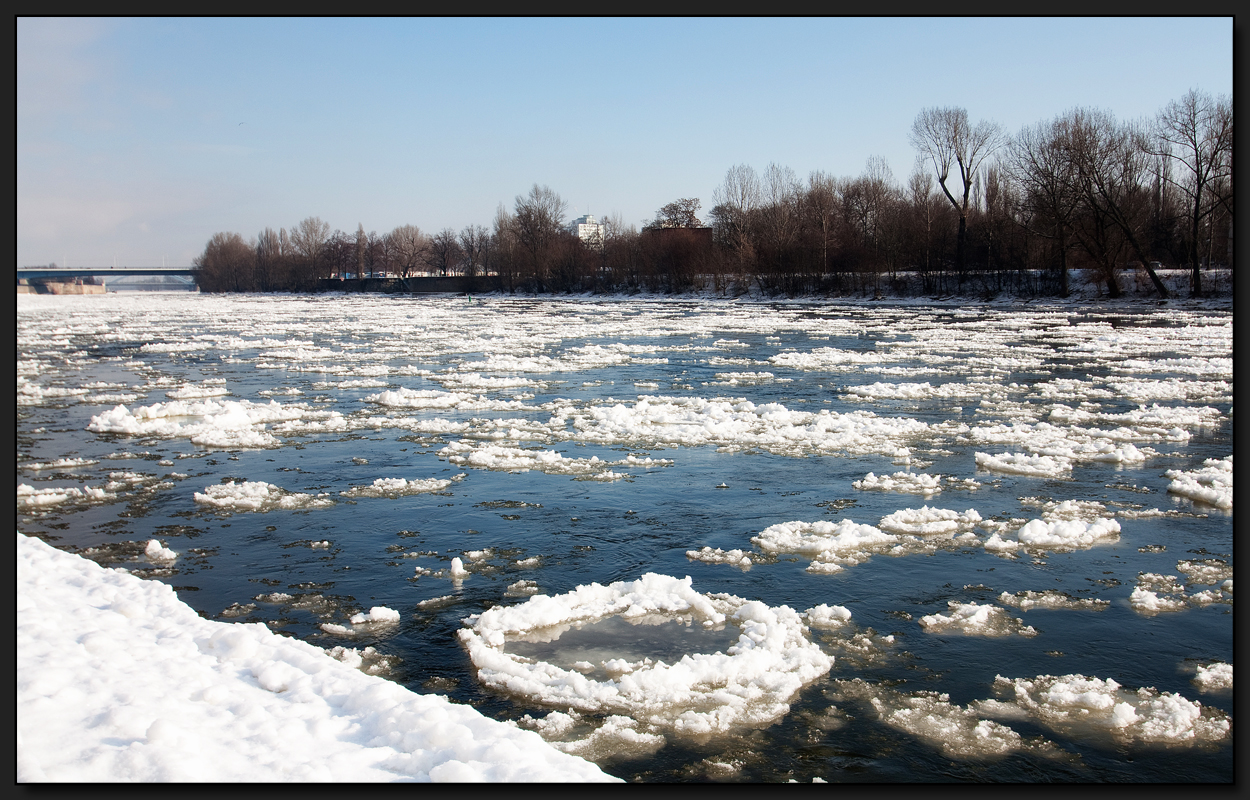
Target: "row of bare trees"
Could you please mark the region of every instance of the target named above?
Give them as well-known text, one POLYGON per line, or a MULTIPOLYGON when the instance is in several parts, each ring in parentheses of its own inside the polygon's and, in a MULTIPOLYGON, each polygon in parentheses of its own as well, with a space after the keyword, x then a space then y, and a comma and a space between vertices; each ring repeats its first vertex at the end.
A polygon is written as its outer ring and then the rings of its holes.
POLYGON ((427 234, 410 224, 385 234, 335 231, 315 216, 277 234, 267 228, 249 243, 237 234, 215 234, 198 260, 201 287, 209 291, 308 291, 325 278, 364 275, 490 276, 495 285, 512 292, 741 290, 754 286, 771 293, 903 291, 905 273, 922 293, 1011 290, 1031 294, 1068 294, 1071 270, 1082 269, 1117 297, 1125 274, 1140 276, 1161 297, 1169 293, 1154 265, 1186 266, 1193 295, 1203 292, 1202 266, 1231 263, 1233 195, 1231 100, 1192 90, 1147 121, 1121 122, 1104 110, 1077 108, 1009 135, 990 121, 973 122, 963 108, 926 108, 917 115, 909 135, 918 155, 912 172, 901 185, 882 158, 869 158, 860 176, 838 177, 817 171, 801 179, 788 167, 770 163, 761 173, 746 164, 730 167, 703 222, 698 198, 682 198, 666 204, 640 231, 614 214, 603 221, 602 236, 585 242, 565 229, 568 204, 550 187, 535 185, 508 209, 500 203, 491 228, 474 225, 427 234))

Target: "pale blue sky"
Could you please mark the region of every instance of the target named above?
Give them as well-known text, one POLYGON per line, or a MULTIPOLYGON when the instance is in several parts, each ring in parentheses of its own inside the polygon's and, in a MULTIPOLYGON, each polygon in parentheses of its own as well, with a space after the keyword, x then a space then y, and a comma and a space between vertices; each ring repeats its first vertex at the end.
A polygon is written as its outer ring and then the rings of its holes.
POLYGON ((570 215, 620 213, 626 222, 640 226, 671 199, 700 197, 705 213, 728 168, 742 162, 761 172, 771 161, 791 168, 802 181, 815 169, 839 176, 859 175, 871 155, 886 158, 898 182, 905 182, 916 157, 906 138, 917 111, 926 106, 962 105, 974 120, 991 118, 1012 133, 1078 105, 1106 108, 1122 119, 1147 118, 1191 88, 1232 95, 1233 18, 939 18, 240 19, 20 18, 17 25, 17 129, 18 265, 188 265, 218 230, 254 237, 263 227, 291 227, 307 216, 319 216, 334 228, 385 232, 409 222, 430 233, 474 223, 489 227, 500 202, 510 208, 535 183, 548 185, 569 202, 570 215))

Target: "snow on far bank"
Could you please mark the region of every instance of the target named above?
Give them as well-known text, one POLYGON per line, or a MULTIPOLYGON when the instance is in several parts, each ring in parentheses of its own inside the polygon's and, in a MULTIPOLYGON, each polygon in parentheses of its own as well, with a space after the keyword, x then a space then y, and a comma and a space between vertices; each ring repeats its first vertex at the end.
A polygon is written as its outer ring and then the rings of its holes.
POLYGON ((18 533, 17 541, 17 781, 128 782, 600 781, 613 779, 593 764, 555 750, 536 734, 488 718, 437 695, 416 694, 386 679, 365 674, 310 644, 274 634, 261 624, 224 623, 204 619, 178 599, 170 586, 105 568, 18 533))

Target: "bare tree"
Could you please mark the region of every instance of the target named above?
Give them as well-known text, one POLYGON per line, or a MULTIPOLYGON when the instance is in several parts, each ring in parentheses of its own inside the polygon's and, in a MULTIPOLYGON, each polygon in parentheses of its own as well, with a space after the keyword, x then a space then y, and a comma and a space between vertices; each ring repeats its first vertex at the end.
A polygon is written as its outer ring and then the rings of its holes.
POLYGON ((1173 161, 1182 167, 1175 179, 1168 172, 1168 181, 1181 191, 1188 202, 1188 220, 1190 224, 1187 252, 1191 273, 1191 290, 1194 297, 1201 294, 1199 243, 1201 225, 1219 206, 1219 197, 1211 192, 1213 187, 1231 186, 1231 155, 1233 144, 1233 122, 1230 100, 1225 97, 1213 98, 1204 92, 1190 90, 1181 98, 1168 104, 1159 114, 1155 122, 1150 140, 1150 151, 1173 161))
POLYGON ((387 235, 391 260, 392 264, 405 281, 416 272, 419 266, 425 263, 425 252, 428 245, 428 239, 417 226, 408 224, 398 226, 387 235))
POLYGON ((297 277, 301 288, 309 288, 314 280, 321 276, 323 266, 322 257, 325 246, 330 237, 330 225, 317 217, 309 217, 299 223, 290 233, 291 246, 302 261, 302 274, 297 277))
POLYGON ((205 292, 241 292, 253 289, 251 282, 255 261, 255 252, 239 234, 221 232, 214 235, 206 245, 204 252, 192 262, 197 271, 196 282, 205 292))
POLYGON ((836 179, 818 170, 809 175, 805 201, 803 205, 805 214, 809 221, 809 227, 819 238, 820 266, 817 272, 822 278, 828 271, 828 254, 834 220, 836 213, 836 179))
POLYGON ((432 237, 427 251, 428 255, 428 263, 444 277, 455 273, 459 264, 462 254, 455 231, 447 226, 432 237))
POLYGON ((1096 216, 1107 219, 1116 226, 1148 275, 1160 297, 1169 297, 1168 291, 1159 279, 1143 246, 1140 234, 1148 193, 1142 183, 1147 167, 1147 155, 1143 133, 1133 125, 1117 123, 1108 112, 1085 109, 1077 109, 1067 114, 1065 146, 1074 166, 1074 174, 1086 208, 1096 216))
POLYGON ((544 290, 547 286, 554 246, 562 228, 568 205, 557 193, 546 186, 534 184, 528 195, 516 196, 513 222, 520 245, 527 258, 530 274, 538 291, 544 290))
POLYGON ((956 268, 962 280, 966 264, 967 216, 975 177, 982 162, 1003 144, 1005 137, 997 124, 983 120, 972 126, 965 109, 950 107, 922 109, 915 120, 909 137, 912 144, 933 166, 940 187, 958 214, 959 222, 956 250, 956 268), (947 185, 952 168, 957 169, 961 184, 959 200, 947 185))
POLYGON ((279 235, 270 228, 266 228, 257 236, 256 255, 256 266, 257 290, 266 292, 273 291, 278 287, 283 269, 284 256, 279 235))
POLYGON ((663 206, 658 212, 654 221, 648 224, 646 228, 695 228, 702 227, 703 223, 696 215, 702 204, 698 198, 681 198, 663 206))
POLYGON ((715 205, 709 214, 712 222, 714 241, 718 242, 729 256, 732 271, 742 278, 746 270, 753 268, 755 258, 754 229, 756 216, 762 201, 762 191, 759 177, 750 165, 741 164, 731 167, 727 172, 723 184, 714 191, 713 198, 715 205))
POLYGON ((1070 291, 1067 256, 1074 216, 1078 211, 1082 196, 1076 178, 1074 161, 1071 157, 1067 121, 1062 117, 1052 121, 1024 127, 1011 141, 1007 149, 1005 163, 1011 177, 1023 190, 1026 215, 1021 221, 1033 233, 1056 242, 1061 295, 1067 297, 1070 291))
POLYGON ((464 261, 464 273, 470 284, 470 289, 474 288, 473 284, 487 258, 487 249, 489 245, 490 235, 486 228, 480 225, 469 224, 461 230, 458 240, 464 261))

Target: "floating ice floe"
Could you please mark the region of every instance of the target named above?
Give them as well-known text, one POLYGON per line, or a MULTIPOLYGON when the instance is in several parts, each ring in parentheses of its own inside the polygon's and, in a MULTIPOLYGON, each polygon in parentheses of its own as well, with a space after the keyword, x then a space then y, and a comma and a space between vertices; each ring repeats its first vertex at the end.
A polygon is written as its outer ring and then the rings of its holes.
POLYGON ((501 723, 438 695, 417 694, 392 681, 360 671, 344 651, 338 659, 309 643, 275 634, 262 624, 227 623, 204 619, 178 599, 171 586, 98 566, 19 533, 17 537, 16 781, 179 782, 546 781, 614 780, 593 764, 554 749, 534 733, 501 723))
POLYGON ((559 596, 538 595, 516 606, 496 606, 468 619, 459 634, 483 684, 499 691, 524 696, 533 702, 583 712, 626 716, 648 727, 647 734, 669 731, 692 734, 723 732, 737 726, 766 724, 783 716, 801 687, 830 670, 833 660, 807 638, 801 616, 787 606, 774 607, 726 594, 701 594, 691 589, 691 580, 649 573, 635 581, 584 585, 559 596), (674 664, 648 659, 638 664, 604 666, 620 673, 606 680, 592 680, 576 669, 511 655, 503 649, 511 638, 550 642, 575 625, 617 616, 638 625, 680 619, 707 627, 733 625, 742 630, 735 643, 723 652, 685 654, 674 664))
POLYGON ((1208 665, 1201 665, 1197 666, 1193 683, 1197 685, 1200 691, 1218 691, 1233 688, 1234 669, 1231 663, 1216 662, 1208 665))
POLYGON ((1012 698, 1006 701, 993 699, 975 702, 971 706, 981 714, 1006 719, 1035 719, 1060 733, 1084 738, 1104 734, 1116 739, 1150 743, 1191 744, 1220 741, 1230 736, 1231 722, 1224 713, 1173 693, 1146 687, 1133 691, 1126 690, 1114 680, 1071 674, 1060 676, 1041 675, 1031 679, 995 677, 995 691, 1012 698))
POLYGON ((93 465, 99 463, 98 460, 83 458, 64 458, 46 462, 30 462, 20 465, 21 469, 29 471, 42 471, 56 469, 69 469, 93 465))
MULTIPOLYGON (((716 446, 727 452, 755 449, 793 457, 815 454, 877 454, 900 458, 908 455, 907 440, 935 433, 934 427, 915 419, 881 417, 863 409, 840 415, 823 408, 820 412, 793 411, 778 403, 757 404, 744 400, 642 396, 632 407, 621 403, 581 407, 564 400, 553 404, 546 434, 554 438, 606 444, 681 446, 716 446)), ((957 425, 940 428, 953 433, 966 430, 966 426, 957 425)))
POLYGON ((363 401, 393 408, 416 409, 470 410, 501 410, 526 408, 525 404, 516 400, 497 400, 465 392, 448 392, 436 390, 417 390, 403 388, 366 396, 363 401))
MULTIPOLYGON (((178 388, 166 392, 166 397, 173 400, 182 400, 223 396, 231 394, 225 385, 220 385, 215 381, 211 380, 202 385, 186 384, 178 388)), ((224 384, 224 378, 219 383, 224 384)))
POLYGON ((149 561, 156 563, 166 563, 174 561, 177 557, 177 553, 170 549, 162 545, 160 541, 156 539, 152 539, 147 542, 144 552, 149 561))
POLYGON ((1231 565, 1220 559, 1212 558, 1200 559, 1180 560, 1177 564, 1177 570, 1185 574, 1189 583, 1204 585, 1216 585, 1232 579, 1233 575, 1233 569, 1231 565))
POLYGON ((355 636, 362 632, 374 632, 378 629, 391 626, 400 622, 401 616, 399 611, 382 606, 374 606, 369 611, 353 614, 349 619, 350 626, 346 626, 333 623, 323 623, 319 626, 324 632, 339 636, 355 636))
POLYGON ((85 486, 80 489, 76 487, 52 487, 39 489, 27 484, 18 484, 16 491, 17 504, 19 508, 38 508, 56 505, 70 501, 105 501, 115 499, 116 495, 102 488, 85 486))
POLYGON ((1012 617, 1001 607, 986 604, 962 603, 953 600, 948 602, 949 615, 936 614, 920 617, 919 624, 926 632, 935 633, 957 632, 969 635, 990 636, 1002 636, 1016 634, 1023 636, 1037 636, 1037 631, 1031 626, 1024 625, 1022 619, 1012 617))
POLYGON ((774 380, 775 376, 772 372, 723 372, 715 374, 714 385, 726 385, 730 386, 743 385, 755 385, 765 383, 774 380))
POLYGON ((354 487, 346 491, 340 491, 341 496, 352 498, 362 497, 375 498, 394 498, 424 493, 441 492, 454 482, 462 479, 466 476, 462 473, 449 479, 416 479, 408 480, 401 478, 378 478, 371 485, 354 487))
POLYGON ((1075 598, 1063 592, 1055 590, 1045 590, 1041 591, 1025 590, 1014 593, 1003 592, 998 596, 999 603, 1017 607, 1024 611, 1035 609, 1063 609, 1104 610, 1110 606, 1110 601, 1092 598, 1075 598))
MULTIPOLYGON (((1215 603, 1231 603, 1219 589, 1198 591, 1188 595, 1177 576, 1143 572, 1138 574, 1137 585, 1128 598, 1131 607, 1136 611, 1148 614, 1183 610, 1187 608, 1205 606, 1215 603)), ((1194 583, 1206 583, 1204 579, 1194 583)))
POLYGON ((919 494, 927 496, 942 492, 941 476, 918 473, 895 472, 892 476, 877 476, 871 471, 865 478, 852 483, 853 488, 863 490, 872 490, 919 494))
POLYGON ((969 532, 978 523, 982 521, 981 515, 974 509, 969 509, 962 513, 951 510, 930 508, 926 505, 919 509, 901 509, 882 518, 878 524, 879 529, 890 533, 929 536, 969 532))
POLYGON ((821 347, 807 353, 793 352, 785 352, 769 357, 768 361, 774 365, 804 370, 850 371, 861 365, 872 365, 901 360, 902 356, 896 355, 892 356, 873 351, 853 351, 830 347, 821 347))
POLYGON ((588 459, 568 458, 556 451, 526 448, 461 440, 451 443, 439 451, 439 455, 458 465, 476 468, 520 472, 534 470, 557 475, 570 475, 588 480, 609 481, 630 477, 627 473, 611 471, 611 467, 618 466, 641 467, 646 468, 671 465, 673 461, 664 459, 639 458, 632 455, 617 461, 602 461, 595 455, 588 459))
POLYGON ((260 481, 246 481, 208 486, 204 492, 196 492, 193 496, 196 503, 230 511, 300 510, 332 507, 335 501, 324 493, 316 495, 290 492, 275 485, 260 481))
POLYGON ((1082 505, 1061 503, 1056 506, 1062 511, 1051 511, 1051 518, 1035 519, 1027 522, 1016 531, 1017 540, 1004 539, 997 530, 984 543, 984 548, 989 551, 1008 552, 1022 546, 1026 548, 1068 550, 1086 549, 1102 541, 1117 538, 1120 532, 1120 523, 1113 519, 1086 516, 1088 510, 1082 505))
POLYGON ((1170 493, 1184 496, 1193 500, 1227 510, 1231 510, 1233 505, 1233 455, 1222 459, 1208 459, 1203 462, 1203 467, 1194 471, 1168 470, 1164 475, 1173 479, 1166 490, 1170 493))
POLYGON ((1021 453, 1009 453, 994 455, 977 451, 974 456, 977 467, 989 471, 1038 477, 1065 477, 1071 473, 1072 462, 1066 458, 1041 455, 1032 455, 1021 453))
POLYGON ((711 564, 726 564, 746 570, 750 568, 752 564, 750 554, 739 549, 724 550, 720 548, 713 548, 705 546, 699 550, 690 550, 686 552, 687 558, 711 564))
POLYGON ((852 614, 850 610, 842 606, 830 606, 826 604, 821 604, 803 612, 803 617, 810 627, 834 630, 842 628, 850 621, 852 614))
POLYGON ((1046 753, 1055 751, 1054 744, 1045 741, 1027 740, 1011 728, 998 722, 984 718, 971 708, 951 703, 948 694, 925 690, 908 693, 856 679, 838 680, 831 695, 837 702, 858 701, 869 705, 884 724, 918 738, 939 749, 949 758, 982 758, 1002 756, 1020 750, 1034 750, 1046 753))
POLYGON ((769 555, 792 554, 814 558, 807 571, 816 573, 840 571, 844 565, 855 565, 870 557, 873 553, 886 551, 900 543, 900 537, 883 531, 876 527, 847 519, 836 523, 825 520, 810 522, 794 521, 772 525, 751 538, 751 542, 769 555))
POLYGON ((116 433, 139 436, 156 436, 164 438, 185 438, 202 446, 220 448, 265 448, 281 445, 277 438, 263 429, 263 425, 311 417, 342 416, 335 412, 320 412, 283 405, 271 400, 268 404, 259 404, 248 401, 215 401, 210 399, 196 402, 179 400, 138 407, 132 413, 124 404, 92 418, 86 429, 98 433, 116 433))

